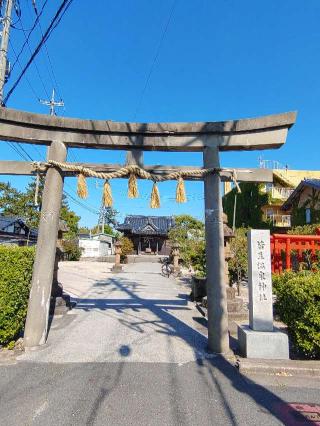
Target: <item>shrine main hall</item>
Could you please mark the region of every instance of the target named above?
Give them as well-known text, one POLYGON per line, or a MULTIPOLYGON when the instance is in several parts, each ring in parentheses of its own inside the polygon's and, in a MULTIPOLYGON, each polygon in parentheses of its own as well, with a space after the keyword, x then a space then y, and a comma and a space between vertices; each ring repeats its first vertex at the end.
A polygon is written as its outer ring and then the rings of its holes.
POLYGON ((134 246, 134 250, 138 255, 143 254, 151 254, 170 255, 170 247, 168 239, 168 234, 171 228, 175 226, 175 222, 173 216, 154 216, 132 215, 127 215, 125 218, 124 223, 117 226, 117 230, 123 233, 123 235, 131 240, 134 246))

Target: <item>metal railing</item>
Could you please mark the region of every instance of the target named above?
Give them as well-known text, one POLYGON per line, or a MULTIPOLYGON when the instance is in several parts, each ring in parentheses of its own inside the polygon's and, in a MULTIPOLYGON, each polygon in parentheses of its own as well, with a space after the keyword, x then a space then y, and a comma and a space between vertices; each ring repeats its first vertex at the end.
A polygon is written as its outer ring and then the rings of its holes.
POLYGON ((275 198, 284 200, 288 199, 291 194, 293 193, 294 189, 282 187, 279 187, 273 186, 271 191, 272 195, 272 198, 275 198))
POLYGON ((273 226, 282 227, 291 227, 291 215, 284 215, 275 214, 271 215, 267 215, 266 218, 266 219, 272 222, 273 226))

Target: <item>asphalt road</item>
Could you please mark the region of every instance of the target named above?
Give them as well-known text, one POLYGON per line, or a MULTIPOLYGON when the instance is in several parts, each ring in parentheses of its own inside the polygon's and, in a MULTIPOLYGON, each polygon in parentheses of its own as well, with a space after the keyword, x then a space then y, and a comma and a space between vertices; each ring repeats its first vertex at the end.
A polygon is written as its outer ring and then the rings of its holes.
POLYGON ((186 298, 187 289, 173 281, 159 276, 159 265, 129 265, 123 274, 111 275, 101 264, 88 266, 80 263, 74 267, 66 264, 61 272, 66 289, 71 288, 78 301, 77 308, 63 318, 57 318, 51 325, 48 343, 43 349, 21 355, 14 365, 0 365, 0 425, 56 425, 147 425, 273 425, 286 424, 291 426, 309 424, 299 413, 299 407, 287 405, 299 402, 301 407, 317 416, 317 408, 303 407, 302 403, 320 404, 320 384, 313 379, 257 376, 250 380, 242 377, 233 365, 233 361, 208 354, 206 350, 205 328, 197 322, 197 312, 186 298))
POLYGON ((0 367, 0 425, 38 425, 54 426, 89 425, 191 425, 277 425, 281 424, 300 425, 308 423, 284 419, 287 408, 285 401, 294 402, 319 402, 319 390, 307 388, 279 386, 261 386, 243 379, 235 369, 221 358, 187 363, 180 366, 172 363, 133 363, 124 361, 116 363, 71 363, 65 364, 20 362, 16 365, 0 367))

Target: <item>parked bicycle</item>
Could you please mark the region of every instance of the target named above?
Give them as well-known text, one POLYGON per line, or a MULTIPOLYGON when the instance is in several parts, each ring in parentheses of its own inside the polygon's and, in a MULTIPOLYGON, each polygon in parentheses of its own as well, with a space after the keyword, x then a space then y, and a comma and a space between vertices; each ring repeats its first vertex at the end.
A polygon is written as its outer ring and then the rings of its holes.
POLYGON ((174 271, 173 266, 170 262, 169 257, 166 258, 162 259, 161 260, 162 265, 161 270, 161 274, 164 276, 169 278, 171 274, 173 274, 174 271))

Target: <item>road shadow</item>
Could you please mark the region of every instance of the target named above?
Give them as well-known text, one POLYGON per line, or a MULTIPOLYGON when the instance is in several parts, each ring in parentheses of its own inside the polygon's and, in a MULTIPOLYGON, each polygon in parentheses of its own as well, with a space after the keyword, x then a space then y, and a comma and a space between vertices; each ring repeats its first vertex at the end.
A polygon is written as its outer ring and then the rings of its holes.
MULTIPOLYGON (((115 287, 127 297, 115 299, 107 299, 91 298, 78 299, 76 309, 88 311, 95 309, 106 311, 115 311, 119 313, 149 311, 153 313, 156 319, 144 318, 140 316, 126 315, 126 319, 118 319, 122 325, 142 334, 146 325, 152 325, 157 333, 179 337, 193 349, 198 373, 207 386, 209 391, 213 386, 218 391, 230 424, 237 425, 236 414, 233 409, 233 405, 224 388, 224 383, 223 379, 227 378, 229 383, 242 395, 249 397, 266 413, 270 414, 281 423, 292 426, 299 425, 315 425, 306 419, 300 412, 291 407, 282 399, 270 390, 256 383, 252 379, 244 378, 228 358, 218 355, 210 354, 205 336, 172 314, 172 311, 181 310, 191 310, 188 306, 188 299, 183 295, 179 295, 177 299, 170 300, 164 299, 144 299, 134 292, 139 288, 139 283, 119 275, 110 279, 104 284, 98 281, 96 287, 106 286, 115 287)), ((168 372, 174 387, 175 378, 174 363, 169 363, 168 372)), ((104 397, 108 394, 102 392, 95 407, 95 413, 104 397)), ((130 349, 122 348, 123 356, 130 356, 130 349)), ((230 338, 230 347, 235 347, 236 339, 230 338)), ((205 325, 205 319, 201 319, 201 324, 205 325)), ((174 400, 171 407, 175 407, 174 400)), ((167 349, 170 350, 170 342, 167 349)))

